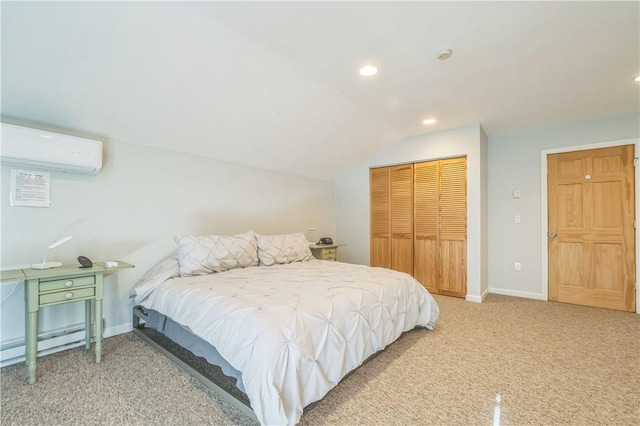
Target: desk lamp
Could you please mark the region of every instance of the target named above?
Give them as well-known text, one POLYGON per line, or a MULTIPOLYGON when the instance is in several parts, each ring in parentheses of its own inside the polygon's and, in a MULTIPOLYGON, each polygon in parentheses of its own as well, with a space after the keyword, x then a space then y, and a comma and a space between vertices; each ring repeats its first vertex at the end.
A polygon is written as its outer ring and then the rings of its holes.
POLYGON ((46 269, 58 267, 62 266, 62 262, 55 262, 57 261, 47 262, 46 260, 47 254, 49 249, 52 249, 70 240, 73 236, 66 236, 66 237, 59 239, 50 244, 45 252, 44 257, 42 263, 37 263, 30 265, 34 269, 46 269))

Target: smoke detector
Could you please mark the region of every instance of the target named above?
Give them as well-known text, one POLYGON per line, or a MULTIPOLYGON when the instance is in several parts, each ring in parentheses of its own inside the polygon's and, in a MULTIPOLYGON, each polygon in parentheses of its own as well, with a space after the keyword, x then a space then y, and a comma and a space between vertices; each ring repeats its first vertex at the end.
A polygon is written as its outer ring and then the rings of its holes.
POLYGON ((452 56, 452 51, 449 49, 442 49, 444 50, 439 51, 437 55, 437 58, 440 60, 445 60, 452 56))

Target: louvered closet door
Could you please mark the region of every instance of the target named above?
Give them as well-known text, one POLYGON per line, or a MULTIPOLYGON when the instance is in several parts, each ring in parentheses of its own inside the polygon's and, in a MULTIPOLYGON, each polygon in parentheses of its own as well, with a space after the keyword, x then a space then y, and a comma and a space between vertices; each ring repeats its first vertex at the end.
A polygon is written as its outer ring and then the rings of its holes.
POLYGON ((371 228, 370 249, 370 265, 374 267, 383 267, 388 268, 391 266, 390 257, 390 167, 370 169, 370 224, 371 228))
POLYGON ((426 288, 433 293, 439 293, 439 245, 439 189, 440 185, 439 178, 439 160, 430 162, 418 163, 414 165, 414 212, 415 216, 414 225, 415 238, 414 245, 414 277, 426 288))
POLYGON ((465 297, 467 277, 466 272, 467 258, 466 260, 467 220, 466 214, 467 208, 467 199, 466 158, 456 158, 440 161, 440 258, 441 272, 440 293, 453 296, 465 297))
POLYGON ((391 186, 391 269, 413 274, 413 164, 391 167, 390 174, 391 186))

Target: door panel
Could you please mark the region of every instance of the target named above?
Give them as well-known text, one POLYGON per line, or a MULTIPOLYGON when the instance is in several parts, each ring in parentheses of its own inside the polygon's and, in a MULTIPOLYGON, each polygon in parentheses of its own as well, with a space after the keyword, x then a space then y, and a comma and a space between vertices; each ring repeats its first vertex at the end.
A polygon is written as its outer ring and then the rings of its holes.
POLYGON ((414 265, 414 276, 425 288, 434 293, 439 293, 439 271, 440 267, 439 232, 439 161, 433 161, 414 164, 414 188, 415 242, 414 265))
POLYGON ((451 296, 466 297, 466 240, 452 241, 443 240, 441 243, 441 271, 442 277, 440 285, 440 293, 451 296))
POLYGON ((592 253, 594 261, 591 265, 592 270, 591 272, 593 279, 591 284, 593 289, 600 289, 618 292, 622 290, 621 285, 625 282, 621 273, 624 269, 622 253, 623 249, 622 244, 610 243, 594 243, 592 246, 592 253))
POLYGON ((583 218, 582 214, 583 198, 582 200, 583 189, 581 184, 560 184, 558 187, 558 213, 559 227, 567 228, 583 229, 583 218))
POLYGON ((430 293, 439 293, 439 243, 437 239, 429 239, 416 235, 414 250, 414 255, 415 259, 414 266, 414 276, 430 293))
POLYGON ((550 235, 557 232, 557 237, 549 238, 549 300, 629 311, 635 311, 635 255, 634 226, 635 208, 634 169, 633 165, 634 145, 623 146, 551 155, 548 156, 548 219, 550 235))
POLYGON ((415 242, 414 277, 431 292, 460 297, 466 297, 466 158, 446 159, 414 164, 415 224, 415 242))
POLYGON ((392 239, 391 269, 410 274, 413 275, 413 241, 411 235, 395 236, 392 239))
POLYGON ((371 228, 370 265, 376 267, 390 267, 390 172, 389 168, 370 169, 370 226, 371 228))
POLYGON ((441 280, 440 287, 441 293, 459 297, 465 297, 467 280, 466 272, 467 262, 466 256, 467 238, 467 199, 466 158, 455 158, 440 161, 440 180, 441 184, 440 191, 440 238, 441 280))
POLYGON ((391 269, 413 274, 413 164, 395 166, 390 168, 391 193, 390 199, 391 219, 391 269))
POLYGON ((592 203, 593 221, 593 225, 594 229, 609 229, 621 232, 623 231, 621 227, 622 221, 621 203, 617 201, 622 198, 621 188, 621 184, 618 180, 614 182, 597 182, 593 183, 593 199, 592 203))
POLYGON ((371 240, 370 255, 370 265, 373 267, 381 267, 390 268, 390 240, 388 237, 384 237, 372 236, 371 240))

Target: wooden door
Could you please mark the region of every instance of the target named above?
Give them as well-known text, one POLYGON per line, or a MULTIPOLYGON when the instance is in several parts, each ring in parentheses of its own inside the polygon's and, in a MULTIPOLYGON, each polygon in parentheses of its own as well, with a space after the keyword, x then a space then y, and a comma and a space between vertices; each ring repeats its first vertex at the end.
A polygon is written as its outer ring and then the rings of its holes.
POLYGON ((414 223, 415 227, 414 256, 414 277, 428 290, 432 293, 439 293, 440 283, 440 246, 439 231, 440 209, 440 164, 438 160, 428 162, 414 164, 414 223))
POLYGON ((466 297, 467 268, 466 253, 466 209, 467 203, 466 158, 456 158, 414 164, 414 206, 415 210, 414 275, 430 292, 460 297, 466 297))
POLYGON ((370 245, 370 265, 373 267, 380 267, 391 268, 390 225, 390 167, 370 169, 370 245))
POLYGON ((635 211, 634 164, 634 145, 623 146, 548 155, 548 217, 549 243, 548 247, 549 283, 549 299, 555 301, 629 311, 635 311, 635 262, 634 223, 635 211))
POLYGON ((390 167, 390 180, 391 184, 390 199, 391 225, 391 269, 412 274, 413 274, 413 164, 405 165, 390 167))
POLYGON ((467 269, 467 199, 466 158, 456 158, 440 161, 440 258, 441 272, 440 293, 448 295, 462 297, 466 297, 467 269))

